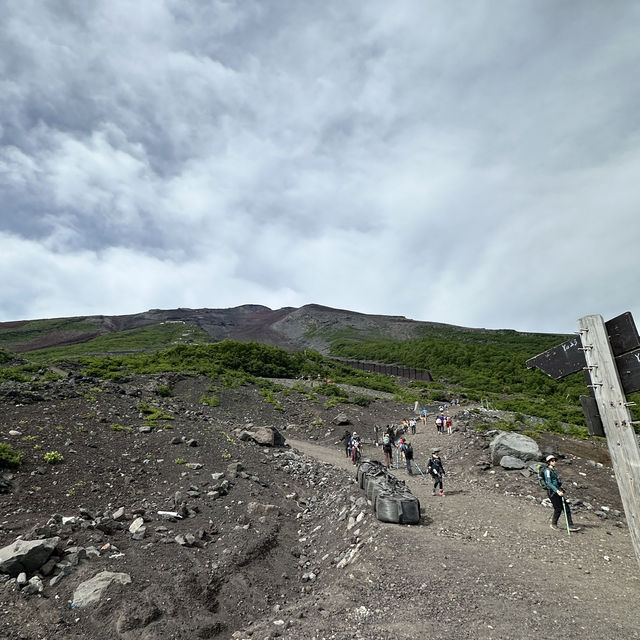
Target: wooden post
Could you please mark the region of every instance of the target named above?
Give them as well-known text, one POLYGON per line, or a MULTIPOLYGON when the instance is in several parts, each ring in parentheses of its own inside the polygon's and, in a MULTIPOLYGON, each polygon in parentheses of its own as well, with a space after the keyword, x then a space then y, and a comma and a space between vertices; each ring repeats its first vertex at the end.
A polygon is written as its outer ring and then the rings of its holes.
POLYGON ((640 450, 613 353, 603 319, 599 314, 582 317, 578 322, 584 353, 601 419, 604 427, 614 472, 618 485, 636 557, 640 565, 640 450))

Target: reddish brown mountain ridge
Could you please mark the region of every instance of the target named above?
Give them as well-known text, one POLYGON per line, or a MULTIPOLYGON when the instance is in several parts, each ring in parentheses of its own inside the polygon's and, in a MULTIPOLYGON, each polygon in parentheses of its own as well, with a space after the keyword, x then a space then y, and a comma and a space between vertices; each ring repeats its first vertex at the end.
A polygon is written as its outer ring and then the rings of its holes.
POLYGON ((363 337, 383 337, 405 339, 418 337, 420 327, 449 326, 445 324, 412 320, 402 316, 374 315, 310 304, 298 308, 288 307, 274 310, 262 305, 249 304, 225 309, 195 309, 181 308, 169 310, 154 309, 138 314, 85 316, 54 319, 60 321, 50 326, 42 326, 42 321, 27 320, 23 321, 0 322, 0 332, 15 332, 14 339, 4 341, 6 347, 15 352, 26 352, 38 349, 82 343, 102 335, 149 326, 165 322, 180 322, 197 327, 209 334, 214 341, 230 339, 246 342, 255 341, 289 349, 311 348, 324 353, 328 352, 328 337, 343 331, 357 331, 363 337))

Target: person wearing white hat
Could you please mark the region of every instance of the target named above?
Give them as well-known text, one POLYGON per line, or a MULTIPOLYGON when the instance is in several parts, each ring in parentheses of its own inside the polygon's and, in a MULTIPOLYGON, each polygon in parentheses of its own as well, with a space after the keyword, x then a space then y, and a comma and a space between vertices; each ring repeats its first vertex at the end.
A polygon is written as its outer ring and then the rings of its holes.
POLYGON ((562 483, 556 470, 557 460, 556 455, 548 455, 545 459, 547 466, 544 471, 544 477, 547 488, 547 492, 552 504, 554 511, 552 516, 551 525, 551 529, 559 529, 558 524, 559 517, 564 510, 568 532, 576 532, 580 530, 580 527, 576 527, 573 522, 570 508, 564 498, 564 492, 562 488, 562 483))

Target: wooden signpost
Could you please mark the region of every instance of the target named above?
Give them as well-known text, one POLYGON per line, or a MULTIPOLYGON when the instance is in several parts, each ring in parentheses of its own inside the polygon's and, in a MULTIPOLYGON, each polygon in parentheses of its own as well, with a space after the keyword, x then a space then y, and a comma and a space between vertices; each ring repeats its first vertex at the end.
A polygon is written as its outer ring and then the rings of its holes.
POLYGON ((527 361, 528 368, 539 368, 552 377, 557 379, 584 368, 589 374, 592 396, 581 398, 590 432, 596 429, 599 417, 606 438, 636 557, 640 564, 640 449, 625 394, 640 390, 640 338, 630 313, 626 313, 605 323, 600 315, 585 316, 579 320, 579 337, 556 347, 527 361), (583 364, 579 367, 580 358, 578 352, 583 354, 583 364), (577 339, 580 345, 574 344, 577 339))

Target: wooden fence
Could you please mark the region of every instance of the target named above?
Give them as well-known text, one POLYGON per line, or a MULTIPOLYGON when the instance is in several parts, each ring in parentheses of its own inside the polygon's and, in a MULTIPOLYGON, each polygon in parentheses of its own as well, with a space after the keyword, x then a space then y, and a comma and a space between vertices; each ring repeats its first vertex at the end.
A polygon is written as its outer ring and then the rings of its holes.
POLYGON ((377 373, 415 380, 419 380, 428 382, 432 382, 433 378, 428 370, 412 368, 399 365, 388 364, 369 361, 350 360, 339 358, 332 358, 330 359, 350 367, 369 372, 377 373))

